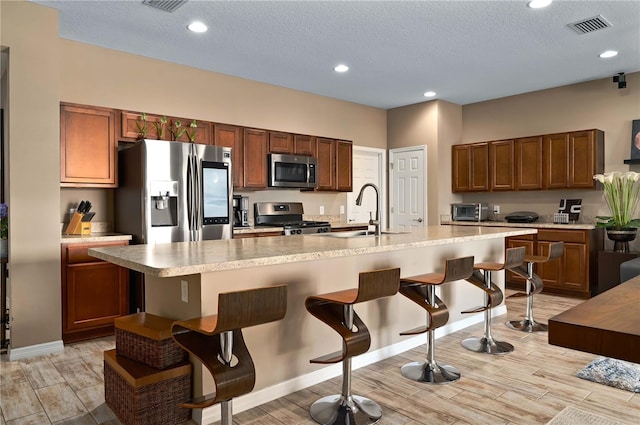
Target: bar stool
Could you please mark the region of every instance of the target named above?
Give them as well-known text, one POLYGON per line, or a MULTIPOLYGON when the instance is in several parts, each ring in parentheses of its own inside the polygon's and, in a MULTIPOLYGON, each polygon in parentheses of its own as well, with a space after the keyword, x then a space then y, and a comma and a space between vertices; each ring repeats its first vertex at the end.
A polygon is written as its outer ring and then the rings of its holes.
POLYGON ((311 314, 331 327, 342 337, 343 343, 342 350, 310 360, 311 363, 328 364, 342 362, 343 370, 343 378, 341 394, 326 396, 314 402, 310 408, 311 417, 317 422, 324 425, 360 425, 376 423, 382 415, 382 410, 378 403, 370 399, 351 394, 351 358, 364 353, 370 348, 371 339, 367 327, 354 311, 354 304, 394 295, 398 292, 400 277, 400 268, 391 268, 359 273, 358 288, 308 297, 305 301, 305 307, 311 314))
POLYGON ((483 262, 474 265, 474 271, 467 281, 484 291, 484 305, 471 309, 462 312, 462 314, 484 312, 484 333, 483 337, 475 337, 464 339, 461 344, 465 348, 474 352, 490 354, 504 354, 514 351, 514 346, 508 342, 496 341, 491 334, 491 326, 492 320, 491 313, 491 309, 501 304, 504 298, 503 293, 499 287, 492 282, 492 272, 495 271, 519 269, 520 273, 527 273, 522 264, 525 256, 525 247, 516 247, 505 250, 505 263, 483 262))
POLYGON ((525 275, 517 269, 512 270, 526 279, 526 292, 522 292, 511 295, 511 297, 520 297, 527 296, 527 301, 525 315, 524 319, 520 321, 515 320, 506 322, 506 325, 512 329, 525 332, 548 331, 548 325, 536 322, 533 317, 533 295, 541 292, 544 286, 542 280, 533 270, 534 264, 542 264, 558 258, 563 255, 564 246, 564 242, 554 242, 549 245, 549 250, 547 256, 525 255, 524 262, 527 263, 527 270, 525 275))
POLYGON ((221 425, 232 425, 232 398, 251 392, 255 384, 255 367, 243 337, 242 329, 248 327, 279 320, 285 316, 287 305, 287 285, 269 287, 218 294, 218 314, 181 321, 174 322, 172 326, 172 336, 177 343, 200 360, 213 376, 215 387, 215 393, 181 404, 185 408, 205 408, 217 403, 221 403, 221 425))
POLYGON ((401 333, 400 335, 415 335, 428 332, 427 357, 425 361, 406 364, 401 368, 402 375, 415 381, 433 384, 439 384, 452 382, 460 379, 460 372, 455 368, 449 365, 439 365, 435 359, 435 352, 434 337, 435 329, 440 327, 447 323, 449 316, 448 309, 442 300, 435 295, 435 286, 449 282, 468 278, 473 273, 474 256, 445 260, 445 273, 430 273, 401 279, 399 292, 425 309, 427 313, 427 324, 401 333))

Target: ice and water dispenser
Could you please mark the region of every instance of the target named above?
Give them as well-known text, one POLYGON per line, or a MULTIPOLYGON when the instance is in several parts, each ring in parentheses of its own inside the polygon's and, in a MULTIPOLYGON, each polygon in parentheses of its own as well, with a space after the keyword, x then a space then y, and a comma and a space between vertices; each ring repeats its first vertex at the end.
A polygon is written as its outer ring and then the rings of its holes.
POLYGON ((152 181, 150 187, 151 227, 167 226, 178 226, 178 181, 152 181))

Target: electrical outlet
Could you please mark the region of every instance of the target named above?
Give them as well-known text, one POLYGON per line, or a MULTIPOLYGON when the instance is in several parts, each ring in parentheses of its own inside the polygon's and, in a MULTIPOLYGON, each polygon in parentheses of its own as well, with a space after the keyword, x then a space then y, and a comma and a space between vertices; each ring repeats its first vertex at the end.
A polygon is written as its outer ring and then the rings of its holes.
POLYGON ((345 214, 345 207, 344 205, 340 205, 340 214, 345 214))
POLYGON ((493 213, 496 214, 500 214, 500 206, 498 205, 494 205, 493 208, 493 213))
POLYGON ((189 302, 188 297, 188 282, 185 280, 181 280, 181 301, 185 303, 187 303, 189 302))
POLYGON ((319 214, 323 215, 325 212, 324 206, 320 206, 319 210, 319 214))

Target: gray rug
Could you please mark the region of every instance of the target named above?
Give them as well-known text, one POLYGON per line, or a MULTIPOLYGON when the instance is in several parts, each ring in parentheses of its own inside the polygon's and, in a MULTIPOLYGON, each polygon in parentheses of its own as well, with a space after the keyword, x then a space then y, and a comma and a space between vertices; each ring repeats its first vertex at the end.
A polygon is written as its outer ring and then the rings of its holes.
POLYGON ((599 357, 593 361, 583 369, 577 372, 577 376, 583 379, 637 393, 640 393, 640 364, 633 363, 620 360, 603 357, 599 357))
POLYGON ((616 421, 569 406, 567 406, 557 415, 553 419, 546 424, 548 425, 622 425, 621 423, 616 421))

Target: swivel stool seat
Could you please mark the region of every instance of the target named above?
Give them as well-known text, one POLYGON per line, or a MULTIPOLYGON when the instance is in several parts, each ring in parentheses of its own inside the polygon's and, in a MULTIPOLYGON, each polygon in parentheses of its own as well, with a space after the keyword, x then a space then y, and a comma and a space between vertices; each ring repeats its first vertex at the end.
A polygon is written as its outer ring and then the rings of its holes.
POLYGON ((317 422, 324 425, 363 425, 376 423, 382 417, 382 409, 374 400, 351 394, 351 358, 364 353, 369 349, 371 340, 369 331, 361 319, 354 311, 354 304, 395 295, 399 289, 400 268, 392 268, 359 273, 358 288, 329 293, 308 297, 305 301, 305 307, 311 314, 331 327, 343 338, 342 350, 310 360, 311 363, 328 364, 342 362, 343 378, 341 394, 326 396, 314 402, 310 408, 311 417, 317 422))
POLYGON ((564 242, 554 242, 549 245, 549 249, 546 256, 530 255, 525 255, 524 261, 527 265, 526 274, 524 274, 517 268, 512 270, 526 279, 526 292, 513 294, 511 297, 527 297, 527 301, 524 319, 519 321, 515 320, 506 322, 506 326, 512 329, 528 333, 540 331, 547 331, 549 327, 545 324, 539 323, 534 320, 533 313, 533 296, 541 292, 544 286, 542 280, 538 275, 534 273, 534 264, 543 264, 558 258, 563 255, 564 246, 564 242))
POLYGON ((255 367, 243 337, 242 329, 248 327, 279 320, 285 316, 287 307, 287 285, 276 286, 224 293, 220 293, 218 299, 218 314, 172 323, 172 336, 176 342, 191 354, 198 358, 209 371, 214 380, 216 392, 180 405, 186 408, 205 408, 220 402, 221 408, 221 425, 232 425, 232 398, 251 392, 255 385, 255 367))
POLYGON ((474 271, 467 281, 484 291, 484 305, 471 309, 462 312, 463 314, 484 312, 484 335, 481 337, 473 337, 465 339, 461 343, 464 348, 474 352, 490 354, 505 354, 514 351, 514 346, 508 342, 496 341, 491 334, 491 326, 492 320, 491 313, 491 309, 501 304, 504 298, 503 293, 499 287, 492 282, 492 272, 506 269, 511 270, 518 268, 520 273, 527 273, 523 266, 523 262, 525 255, 525 247, 508 248, 505 253, 505 259, 504 263, 484 262, 474 264, 474 271))
POLYGON ((409 277, 401 279, 399 292, 425 309, 427 314, 427 324, 404 332, 399 335, 415 335, 427 332, 427 356, 424 362, 414 362, 406 364, 401 368, 402 375, 412 380, 432 384, 441 384, 455 381, 460 378, 460 372, 455 368, 449 365, 439 365, 435 359, 435 341, 434 334, 436 329, 446 324, 449 317, 448 309, 442 300, 435 295, 435 286, 454 281, 469 278, 473 272, 474 256, 445 260, 445 273, 431 273, 409 277))

